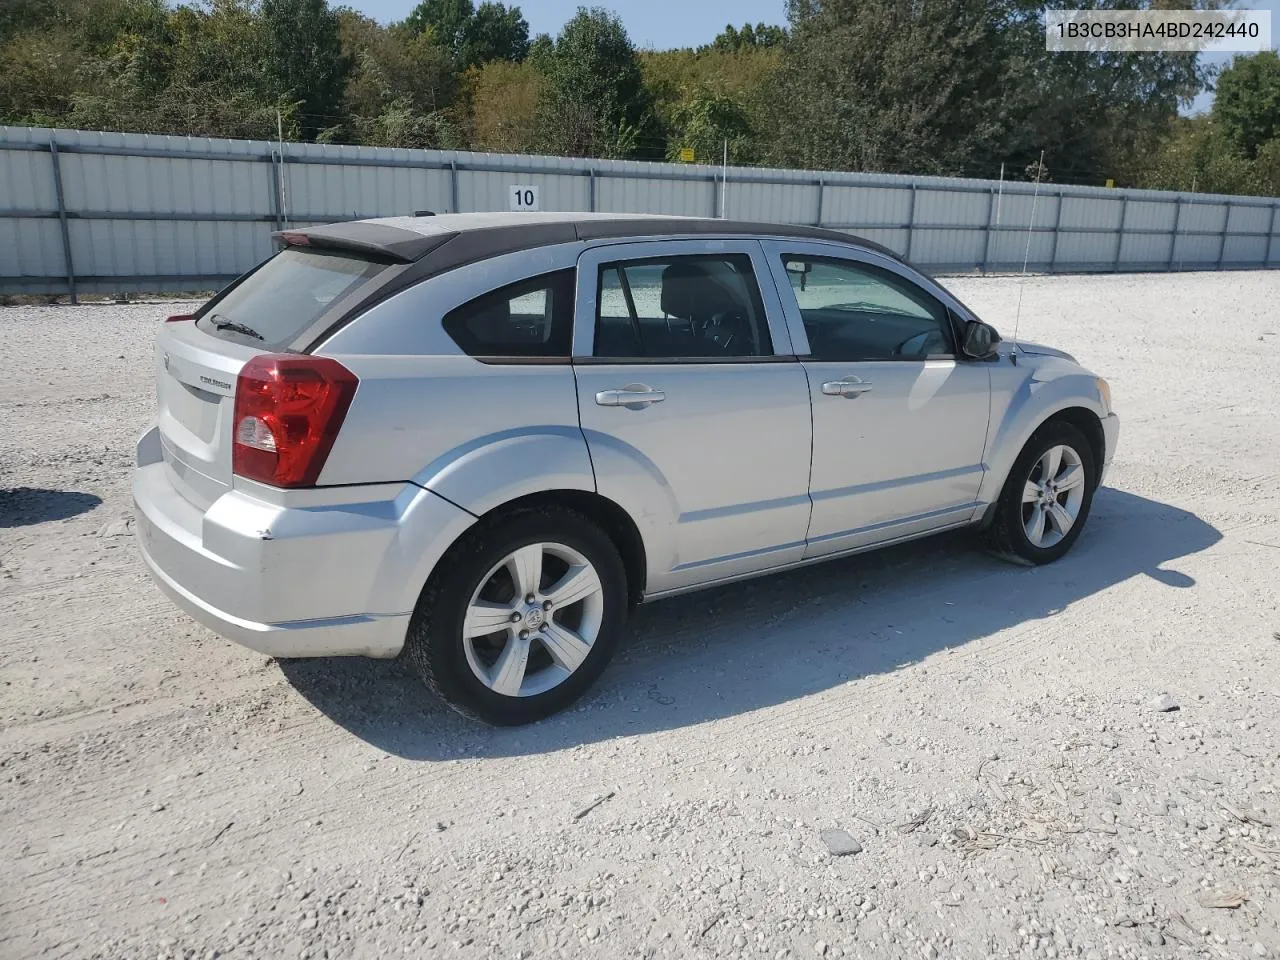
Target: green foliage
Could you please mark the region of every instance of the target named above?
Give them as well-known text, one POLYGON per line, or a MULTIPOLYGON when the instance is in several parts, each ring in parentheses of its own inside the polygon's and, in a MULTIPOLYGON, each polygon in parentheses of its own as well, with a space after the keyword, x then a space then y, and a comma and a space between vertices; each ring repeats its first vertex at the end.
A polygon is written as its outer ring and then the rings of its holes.
POLYGON ((337 119, 352 61, 343 53, 338 16, 328 8, 327 0, 262 0, 259 14, 263 36, 267 76, 278 95, 298 104, 299 132, 303 140, 313 139, 318 131, 332 125, 337 119))
POLYGON ((679 102, 672 112, 668 133, 667 158, 679 161, 681 148, 693 149, 697 163, 714 163, 722 159, 725 148, 735 164, 750 163, 755 159, 755 139, 750 116, 742 103, 729 95, 705 89, 679 102))
POLYGON ((502 3, 486 2, 479 5, 470 24, 463 44, 461 61, 464 66, 474 66, 496 61, 520 62, 524 60, 530 48, 528 25, 521 14, 519 7, 506 8, 502 3))
MULTIPOLYGON (((1280 193, 1280 59, 1274 52, 1238 58, 1222 73, 1212 116, 1186 119, 1176 115, 1208 82, 1211 74, 1190 54, 1046 53, 1039 0, 787 0, 789 29, 763 24, 730 25, 708 45, 637 53, 617 16, 602 9, 580 9, 557 35, 532 38, 519 8, 491 0, 422 0, 402 23, 384 26, 330 0, 0 0, 0 122, 274 139, 278 113, 288 136, 326 141, 660 159, 692 147, 699 161, 718 163, 727 140, 730 162, 836 169, 994 176, 1004 163, 1008 176, 1033 177, 1041 150, 1053 180, 1205 190, 1280 193)), ((1184 0, 1139 0, 1139 7, 1185 5, 1184 0)), ((1079 0, 1085 6, 1119 8, 1122 0, 1079 0)), ((1218 6, 1224 0, 1188 0, 1193 7, 1218 6)))
POLYGON ((1280 136, 1280 58, 1275 51, 1266 51, 1250 56, 1237 56, 1218 78, 1213 113, 1228 141, 1247 158, 1255 158, 1260 148, 1280 136))
POLYGON ((414 9, 404 23, 412 32, 420 34, 430 32, 436 41, 450 50, 459 70, 497 60, 521 62, 528 53, 530 45, 527 23, 518 7, 507 8, 503 3, 485 1, 476 9, 470 0, 423 0, 414 9))
POLYGON ((472 114, 471 145, 473 149, 486 151, 524 153, 538 149, 541 141, 538 120, 545 81, 542 71, 531 61, 512 63, 499 60, 490 62, 470 74, 472 114))
POLYGON ((703 50, 713 49, 722 52, 734 53, 739 51, 780 46, 787 37, 786 29, 778 26, 759 23, 754 26, 747 22, 739 31, 730 23, 713 41, 711 45, 698 49, 703 50))
POLYGON ((547 79, 540 109, 540 119, 546 150, 570 156, 620 157, 630 155, 651 129, 649 101, 637 55, 618 16, 600 8, 580 9, 559 34, 552 49, 539 56, 539 65, 547 79))

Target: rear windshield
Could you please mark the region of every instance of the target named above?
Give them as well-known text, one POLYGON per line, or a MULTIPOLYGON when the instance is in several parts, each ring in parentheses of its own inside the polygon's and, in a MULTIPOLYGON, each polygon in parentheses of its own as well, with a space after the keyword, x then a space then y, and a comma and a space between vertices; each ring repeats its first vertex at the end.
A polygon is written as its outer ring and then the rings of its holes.
POLYGON ((338 299, 367 283, 388 266, 348 255, 314 252, 290 248, 279 253, 208 307, 197 322, 200 328, 211 334, 240 342, 275 349, 291 343, 338 299))

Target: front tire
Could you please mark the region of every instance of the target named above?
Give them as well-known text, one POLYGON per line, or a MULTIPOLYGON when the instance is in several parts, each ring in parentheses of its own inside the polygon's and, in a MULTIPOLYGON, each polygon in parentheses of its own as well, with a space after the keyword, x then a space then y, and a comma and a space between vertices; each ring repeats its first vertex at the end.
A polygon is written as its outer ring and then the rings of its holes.
POLYGON ((990 545, 998 552, 1035 565, 1050 563, 1065 555, 1079 536, 1088 516, 1097 482, 1097 468, 1092 449, 1080 430, 1064 421, 1052 421, 1039 428, 1027 443, 1010 472, 996 508, 996 516, 989 532, 990 545))
POLYGON ((427 684, 458 712, 499 726, 530 723, 560 711, 580 697, 604 669, 616 648, 625 618, 627 595, 626 573, 616 547, 603 531, 582 514, 566 508, 550 506, 517 510, 483 520, 448 551, 425 587, 410 622, 406 644, 408 659, 427 684))

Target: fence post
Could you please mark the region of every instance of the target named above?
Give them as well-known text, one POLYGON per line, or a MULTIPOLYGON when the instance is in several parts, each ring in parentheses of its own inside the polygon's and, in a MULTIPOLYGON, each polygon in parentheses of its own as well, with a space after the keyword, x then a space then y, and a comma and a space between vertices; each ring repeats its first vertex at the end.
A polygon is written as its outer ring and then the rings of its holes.
POLYGON ((1276 226, 1277 212, 1280 212, 1280 200, 1272 205, 1272 214, 1270 222, 1266 248, 1263 264, 1264 267, 1269 267, 1271 259, 1272 247, 1276 226))
POLYGON ((708 177, 708 181, 712 189, 712 219, 720 219, 720 194, 718 177, 712 175, 708 177))
POLYGON ((917 190, 916 183, 912 182, 907 227, 908 234, 906 248, 904 256, 906 260, 911 260, 914 232, 917 190))
POLYGON ((1225 254, 1225 246, 1230 225, 1230 221, 1233 205, 1229 199, 1225 203, 1226 210, 1224 219, 1224 223, 1220 238, 1220 246, 1217 260, 1216 269, 1221 270, 1223 266, 1225 254))
POLYGON ((820 177, 817 181, 817 202, 816 217, 814 223, 815 227, 822 227, 822 217, 824 197, 825 179, 820 177))
POLYGON ((459 213, 459 195, 458 172, 456 159, 450 161, 450 181, 451 207, 453 213, 459 213))
POLYGON ((1049 262, 1048 267, 1048 272, 1051 273, 1055 272, 1057 251, 1059 242, 1061 220, 1062 218, 1062 208, 1064 203, 1065 197, 1061 191, 1056 194, 1057 203, 1055 219, 1053 229, 1049 262))
POLYGON ((1181 196, 1177 196, 1176 201, 1175 223, 1174 222, 1168 259, 1166 266, 1166 271, 1172 271, 1180 227, 1183 204, 1181 196))
POLYGON ((988 203, 986 215, 984 250, 981 270, 984 274, 989 271, 991 238, 992 238, 992 226, 991 219, 994 211, 995 199, 995 187, 988 189, 988 203))
POLYGON ((52 168, 58 212, 70 303, 74 305, 78 304, 77 289, 69 231, 59 153, 56 135, 51 135, 49 144, 52 163, 52 168))
POLYGON ((1122 199, 1122 210, 1121 217, 1113 259, 1113 272, 1118 272, 1124 237, 1127 221, 1127 210, 1129 198, 1125 195, 1122 199))
POLYGON ((279 231, 283 229, 281 210, 281 199, 280 194, 281 176, 275 151, 269 148, 268 155, 271 166, 270 191, 271 197, 271 209, 274 220, 275 230, 279 231))
POLYGON ((588 208, 589 212, 595 212, 596 208, 596 176, 593 166, 588 169, 589 182, 588 185, 588 208))

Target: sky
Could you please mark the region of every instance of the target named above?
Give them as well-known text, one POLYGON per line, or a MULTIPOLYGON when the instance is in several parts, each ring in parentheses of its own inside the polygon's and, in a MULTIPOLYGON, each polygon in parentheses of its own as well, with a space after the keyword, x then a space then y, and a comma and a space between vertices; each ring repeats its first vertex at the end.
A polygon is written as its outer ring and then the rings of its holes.
MULTIPOLYGON (((634 44, 642 48, 664 49, 696 46, 709 42, 729 23, 739 26, 744 23, 785 24, 785 0, 611 0, 507 0, 507 6, 518 5, 530 26, 531 35, 545 32, 554 36, 580 6, 601 5, 613 10, 620 16, 634 44)), ((416 4, 418 0, 342 0, 347 4, 383 23, 404 19, 416 4)), ((1272 11, 1273 29, 1273 46, 1280 42, 1280 0, 1255 0, 1239 4, 1239 9, 1267 9, 1272 11)), ((1188 112, 1202 112, 1211 106, 1213 94, 1206 92, 1197 99, 1188 112)), ((1224 66, 1231 57, 1219 55, 1209 61, 1224 66)))
MULTIPOLYGON (((637 47, 661 49, 694 46, 709 42, 729 23, 739 26, 746 22, 783 25, 785 21, 785 0, 513 0, 506 0, 506 6, 519 6, 530 27, 530 34, 547 33, 554 37, 580 6, 603 6, 617 13, 626 27, 632 41, 637 47)), ((403 19, 416 6, 417 0, 342 0, 343 4, 350 6, 383 23, 403 19)))

